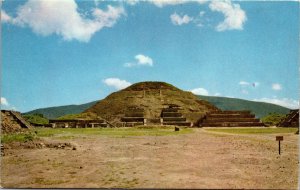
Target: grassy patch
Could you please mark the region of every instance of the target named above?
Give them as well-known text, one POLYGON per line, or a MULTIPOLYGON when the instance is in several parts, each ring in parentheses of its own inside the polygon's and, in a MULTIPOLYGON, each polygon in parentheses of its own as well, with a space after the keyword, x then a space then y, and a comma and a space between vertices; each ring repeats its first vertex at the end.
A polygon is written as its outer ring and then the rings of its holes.
POLYGON ((218 128, 214 129, 204 129, 208 131, 219 132, 229 133, 236 134, 268 134, 285 133, 294 133, 299 129, 295 128, 229 128, 225 128, 219 129, 221 128, 218 128))
POLYGON ((35 139, 36 138, 37 138, 36 134, 32 132, 28 132, 30 133, 26 133, 10 134, 5 134, 1 135, 1 142, 3 143, 16 142, 20 142, 31 141, 35 139))
POLYGON ((123 138, 133 136, 156 136, 175 135, 192 133, 194 131, 190 128, 181 128, 180 131, 175 132, 173 127, 153 127, 146 127, 118 128, 53 128, 36 128, 31 131, 26 133, 12 134, 5 134, 1 135, 1 142, 3 143, 16 142, 20 142, 31 141, 37 138, 42 137, 55 137, 61 139, 72 139, 82 135, 98 135, 115 137, 119 138, 123 138))
POLYGON ((117 137, 138 136, 154 136, 175 135, 192 133, 194 131, 190 128, 181 128, 180 131, 175 132, 173 127, 162 127, 164 128, 156 127, 149 127, 145 128, 145 127, 141 128, 137 127, 134 127, 130 128, 54 128, 56 129, 48 128, 40 128, 36 129, 38 137, 61 136, 59 137, 67 138, 67 136, 71 136, 69 137, 72 138, 77 135, 97 135, 110 136, 117 137))

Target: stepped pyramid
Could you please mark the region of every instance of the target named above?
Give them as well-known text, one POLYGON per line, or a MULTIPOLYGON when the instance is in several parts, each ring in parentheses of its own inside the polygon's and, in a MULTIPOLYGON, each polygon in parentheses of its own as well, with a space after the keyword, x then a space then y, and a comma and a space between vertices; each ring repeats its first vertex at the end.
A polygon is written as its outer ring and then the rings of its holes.
POLYGON ((202 127, 260 127, 265 125, 259 121, 261 120, 255 118, 255 116, 253 113, 252 115, 250 111, 215 111, 208 113, 203 119, 203 120, 199 122, 199 126, 202 127))
POLYGON ((190 92, 184 91, 164 82, 141 82, 132 85, 122 90, 113 93, 98 102, 93 106, 84 111, 84 113, 92 113, 97 115, 112 123, 117 126, 123 126, 124 124, 133 125, 144 122, 143 119, 146 119, 147 125, 154 124, 160 125, 160 119, 163 109, 168 105, 174 104, 180 107, 180 112, 187 122, 195 123, 208 112, 218 110, 218 108, 206 101, 200 99, 195 95, 190 92), (143 115, 131 115, 135 113, 131 108, 143 110, 143 115))

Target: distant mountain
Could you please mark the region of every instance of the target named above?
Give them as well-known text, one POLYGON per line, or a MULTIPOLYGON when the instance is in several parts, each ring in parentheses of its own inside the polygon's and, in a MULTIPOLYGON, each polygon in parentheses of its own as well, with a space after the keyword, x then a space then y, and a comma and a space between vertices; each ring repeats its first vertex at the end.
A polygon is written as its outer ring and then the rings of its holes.
MULTIPOLYGON (((246 100, 234 98, 219 97, 211 96, 197 96, 201 99, 209 102, 219 108, 223 110, 251 110, 256 116, 256 117, 260 118, 269 114, 269 113, 288 114, 290 109, 280 106, 273 104, 261 102, 258 102, 246 100)), ((37 113, 42 114, 49 119, 53 119, 69 114, 77 114, 82 112, 95 105, 99 101, 95 101, 84 104, 78 105, 70 105, 54 107, 44 108, 33 110, 23 114, 33 114, 37 113)))
POLYGON ((84 104, 78 105, 70 105, 53 107, 43 108, 33 110, 22 114, 43 114, 43 116, 49 119, 53 119, 69 114, 76 114, 80 113, 94 105, 99 101, 95 101, 84 104))
POLYGON ((250 110, 255 114, 257 118, 260 118, 269 114, 270 113, 286 114, 289 113, 290 109, 277 105, 269 103, 262 102, 258 102, 246 100, 235 98, 220 97, 210 96, 201 96, 199 95, 198 97, 209 102, 222 110, 250 110))

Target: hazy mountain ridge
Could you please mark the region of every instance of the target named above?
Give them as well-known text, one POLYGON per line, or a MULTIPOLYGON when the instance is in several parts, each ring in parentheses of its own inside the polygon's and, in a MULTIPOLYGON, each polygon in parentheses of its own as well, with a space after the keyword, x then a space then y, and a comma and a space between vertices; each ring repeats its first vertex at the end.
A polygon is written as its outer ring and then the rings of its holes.
POLYGON ((34 114, 38 113, 39 114, 43 114, 43 116, 49 119, 53 119, 56 118, 69 114, 76 114, 80 113, 97 103, 99 101, 93 101, 88 103, 77 105, 70 105, 51 107, 36 109, 22 114, 34 114))
POLYGON ((291 110, 285 107, 269 103, 263 102, 259 102, 247 100, 236 98, 221 97, 209 96, 203 96, 199 95, 198 97, 211 103, 217 107, 222 110, 250 110, 255 114, 257 118, 260 118, 269 114, 270 113, 287 114, 291 110))
MULTIPOLYGON (((258 102, 235 98, 220 97, 210 96, 198 96, 199 98, 207 101, 219 108, 223 110, 250 110, 255 113, 256 117, 260 118, 270 113, 274 113, 285 114, 289 113, 290 109, 277 105, 269 103, 262 102, 258 102)), ((39 113, 50 119, 56 118, 68 114, 75 114, 80 113, 91 107, 99 101, 93 101, 88 103, 79 105, 69 105, 53 107, 43 108, 38 109, 34 110, 24 113, 25 114, 30 114, 39 113)))

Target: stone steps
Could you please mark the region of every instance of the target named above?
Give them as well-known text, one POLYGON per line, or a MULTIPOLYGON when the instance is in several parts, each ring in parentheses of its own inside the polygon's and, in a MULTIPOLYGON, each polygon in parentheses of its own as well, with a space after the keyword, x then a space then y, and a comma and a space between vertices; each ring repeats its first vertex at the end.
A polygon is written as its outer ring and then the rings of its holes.
POLYGON ((218 122, 214 123, 203 123, 202 122, 201 127, 260 127, 264 126, 264 124, 259 122, 218 122))
POLYGON ((183 117, 183 114, 177 111, 181 110, 180 109, 180 107, 174 104, 169 104, 167 108, 163 108, 161 114, 162 121, 162 125, 168 125, 185 126, 190 126, 192 125, 191 122, 187 122, 185 117, 183 117))
POLYGON ((162 112, 178 112, 179 109, 177 108, 164 108, 163 107, 162 112))
POLYGON ((201 127, 259 127, 264 126, 264 124, 260 122, 260 120, 256 118, 254 114, 253 113, 252 115, 250 111, 215 111, 208 113, 206 116, 199 125, 201 127))
POLYGON ((279 122, 278 126, 281 127, 299 127, 299 109, 297 110, 291 110, 289 114, 281 121, 279 122))
POLYGON ((207 116, 205 117, 210 118, 255 118, 255 115, 253 114, 207 114, 207 116))
POLYGON ((121 120, 123 122, 144 122, 144 117, 122 117, 121 120))
POLYGON ((32 128, 30 124, 22 117, 20 113, 15 111, 11 111, 10 113, 15 117, 16 120, 17 118, 18 122, 22 128, 28 128, 28 129, 32 128))
POLYGON ((258 122, 261 120, 254 118, 207 118, 205 121, 205 123, 209 123, 222 122, 258 122))
POLYGON ((182 117, 164 117, 163 120, 163 122, 174 121, 186 121, 186 118, 182 117))
POLYGON ((210 114, 249 114, 252 112, 248 110, 236 111, 227 110, 225 111, 211 111, 210 114))
POLYGON ((163 125, 169 125, 184 126, 191 126, 191 122, 163 122, 163 125))
POLYGON ((144 117, 144 113, 142 112, 134 112, 130 113, 125 113, 125 117, 144 117))
POLYGON ((162 118, 167 117, 182 117, 182 113, 176 112, 163 112, 161 113, 161 117, 164 117, 162 118))
POLYGON ((142 125, 144 125, 144 122, 124 122, 123 125, 123 127, 132 127, 142 125))

